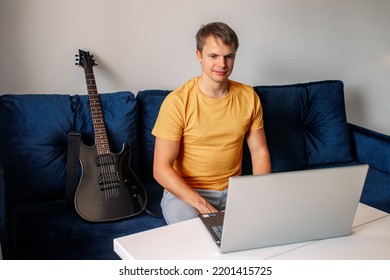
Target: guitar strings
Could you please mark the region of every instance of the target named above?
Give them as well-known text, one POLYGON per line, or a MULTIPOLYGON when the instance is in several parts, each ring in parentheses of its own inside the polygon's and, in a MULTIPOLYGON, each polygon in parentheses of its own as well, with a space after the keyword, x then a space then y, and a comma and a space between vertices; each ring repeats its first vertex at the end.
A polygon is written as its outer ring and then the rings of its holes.
POLYGON ((114 157, 111 153, 108 144, 108 140, 106 137, 106 133, 100 104, 99 97, 96 90, 96 85, 94 81, 93 73, 86 73, 87 85, 89 94, 89 98, 90 104, 95 135, 95 143, 97 150, 98 157, 97 162, 100 168, 100 176, 97 181, 101 180, 103 185, 103 189, 105 194, 105 200, 119 195, 118 182, 119 179, 115 169, 115 161, 114 157), (107 147, 104 146, 105 141, 107 143, 107 147), (96 135, 97 133, 100 137, 100 140, 96 135), (87 77, 91 74, 92 78, 87 77))
MULTIPOLYGON (((113 156, 108 148, 103 145, 104 140, 109 141, 106 139, 101 138, 96 141, 101 141, 98 145, 99 163, 101 170, 103 185, 105 193, 106 199, 120 195, 117 187, 117 182, 118 180, 115 168, 115 162, 113 156)), ((102 128, 99 126, 99 135, 102 128)), ((97 124, 101 126, 103 124, 97 124)))

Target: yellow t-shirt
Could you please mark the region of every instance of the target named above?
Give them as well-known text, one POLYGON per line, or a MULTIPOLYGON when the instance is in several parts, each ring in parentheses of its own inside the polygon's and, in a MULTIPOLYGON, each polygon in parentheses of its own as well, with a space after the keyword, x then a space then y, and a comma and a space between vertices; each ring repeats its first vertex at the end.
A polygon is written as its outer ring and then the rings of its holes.
POLYGON ((227 96, 217 99, 211 98, 202 93, 197 83, 197 77, 190 80, 167 96, 162 105, 152 133, 155 137, 175 141, 180 141, 180 147, 178 156, 174 164, 174 169, 191 187, 215 190, 222 190, 227 188, 229 177, 239 175, 241 171, 243 141, 248 130, 254 130, 263 128, 263 113, 259 98, 252 87, 229 80, 230 90, 227 96))

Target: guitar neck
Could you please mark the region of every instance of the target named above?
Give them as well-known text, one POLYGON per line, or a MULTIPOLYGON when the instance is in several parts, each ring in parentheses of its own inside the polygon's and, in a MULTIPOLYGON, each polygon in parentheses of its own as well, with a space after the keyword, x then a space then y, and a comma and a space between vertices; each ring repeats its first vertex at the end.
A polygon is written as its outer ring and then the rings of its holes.
POLYGON ((97 150, 98 155, 106 154, 110 154, 110 151, 107 134, 101 107, 99 96, 96 85, 94 74, 92 68, 90 69, 85 68, 85 75, 88 93, 90 109, 91 110, 93 126, 94 130, 95 138, 95 143, 97 150))

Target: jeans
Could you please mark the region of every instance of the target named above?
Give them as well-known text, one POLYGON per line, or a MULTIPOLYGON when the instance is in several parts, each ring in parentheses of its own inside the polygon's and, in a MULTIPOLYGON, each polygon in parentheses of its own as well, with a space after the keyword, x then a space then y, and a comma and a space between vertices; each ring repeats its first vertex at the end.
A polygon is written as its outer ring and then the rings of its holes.
MULTIPOLYGON (((196 209, 187 203, 175 197, 174 195, 167 191, 164 191, 163 197, 161 202, 161 206, 164 218, 167 224, 171 224, 191 219, 198 217, 199 213, 196 209)), ((209 190, 197 189, 193 189, 196 191, 203 197, 219 211, 221 211, 225 209, 227 194, 227 189, 221 191, 209 190)))

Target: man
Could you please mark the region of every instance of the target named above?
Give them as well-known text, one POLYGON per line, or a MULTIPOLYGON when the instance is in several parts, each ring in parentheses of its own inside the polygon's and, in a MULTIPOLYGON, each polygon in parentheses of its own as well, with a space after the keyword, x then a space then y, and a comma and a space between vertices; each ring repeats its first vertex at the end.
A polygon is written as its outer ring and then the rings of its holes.
POLYGON ((225 206, 228 182, 229 177, 240 175, 244 140, 246 137, 252 160, 253 174, 265 174, 271 172, 270 158, 263 127, 263 113, 259 98, 252 87, 235 82, 228 79, 233 69, 236 53, 239 43, 235 32, 225 23, 218 22, 205 25, 198 32, 196 36, 197 44, 196 56, 201 65, 201 75, 190 80, 181 87, 169 94, 164 101, 152 133, 156 138, 154 156, 154 177, 165 189, 161 205, 165 220, 169 224, 197 217, 201 213, 209 213, 223 210, 225 206))

